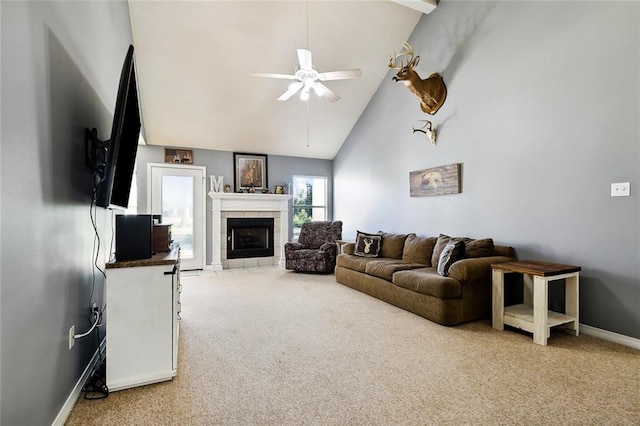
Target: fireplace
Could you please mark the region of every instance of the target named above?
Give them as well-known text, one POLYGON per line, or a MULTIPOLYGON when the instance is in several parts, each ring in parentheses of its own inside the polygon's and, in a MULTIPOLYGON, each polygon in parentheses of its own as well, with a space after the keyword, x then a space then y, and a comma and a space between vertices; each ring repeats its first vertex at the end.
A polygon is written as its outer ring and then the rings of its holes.
POLYGON ((284 266, 284 246, 289 238, 289 205, 292 196, 283 194, 235 193, 214 192, 210 190, 208 194, 211 199, 211 227, 212 254, 211 265, 207 268, 216 271, 234 268, 258 267, 276 265, 284 266), (268 257, 262 257, 227 259, 228 238, 226 221, 231 218, 273 218, 273 255, 268 257))
POLYGON ((227 259, 238 259, 258 257, 267 257, 274 256, 274 218, 227 218, 227 259))

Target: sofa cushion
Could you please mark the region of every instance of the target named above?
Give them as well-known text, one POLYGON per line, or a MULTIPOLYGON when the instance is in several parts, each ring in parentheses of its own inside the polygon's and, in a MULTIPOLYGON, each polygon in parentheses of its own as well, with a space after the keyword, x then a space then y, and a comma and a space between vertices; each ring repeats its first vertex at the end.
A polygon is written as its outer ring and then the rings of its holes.
POLYGON ((515 250, 513 247, 507 246, 498 245, 494 245, 494 255, 497 256, 501 256, 510 257, 516 259, 517 259, 517 255, 515 250))
POLYGON ((395 272, 404 270, 421 268, 424 265, 408 263, 397 259, 384 258, 386 259, 377 259, 368 261, 365 268, 365 273, 369 275, 384 279, 390 282, 392 281, 392 277, 395 272))
POLYGON ((495 248, 493 240, 492 238, 479 239, 463 238, 465 246, 463 258, 473 258, 493 256, 495 255, 495 248))
POLYGON ((441 253, 438 263, 437 271, 439 275, 444 276, 448 276, 449 269, 452 264, 461 259, 464 253, 465 249, 465 245, 464 241, 460 240, 452 239, 444 248, 441 253))
POLYGON ((393 276, 392 282, 396 285, 415 292, 443 299, 450 299, 460 297, 462 292, 460 283, 455 279, 448 277, 440 276, 435 268, 421 268, 396 272, 393 276))
POLYGON ((382 233, 382 238, 380 252, 380 257, 386 258, 390 258, 401 259, 405 242, 409 234, 400 234, 382 233))
POLYGON ((358 256, 369 257, 378 257, 380 249, 382 236, 379 234, 373 234, 357 231, 357 234, 354 254, 358 256))
POLYGON ((371 258, 364 257, 347 254, 341 254, 336 257, 337 266, 339 266, 359 272, 364 273, 367 263, 371 261, 371 258))
POLYGON ((434 247, 438 237, 419 237, 414 234, 410 234, 405 241, 402 254, 402 260, 411 263, 418 263, 427 266, 431 266, 431 259, 434 247))

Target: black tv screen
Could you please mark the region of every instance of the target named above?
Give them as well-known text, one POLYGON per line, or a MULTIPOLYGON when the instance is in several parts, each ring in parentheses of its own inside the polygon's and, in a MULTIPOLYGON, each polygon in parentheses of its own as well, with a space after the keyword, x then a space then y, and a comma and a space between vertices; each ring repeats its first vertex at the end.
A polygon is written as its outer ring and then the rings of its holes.
POLYGON ((107 158, 103 175, 96 189, 96 205, 100 207, 124 209, 128 208, 128 203, 135 164, 141 124, 134 59, 134 47, 130 45, 123 65, 118 89, 110 141, 109 140, 107 158))

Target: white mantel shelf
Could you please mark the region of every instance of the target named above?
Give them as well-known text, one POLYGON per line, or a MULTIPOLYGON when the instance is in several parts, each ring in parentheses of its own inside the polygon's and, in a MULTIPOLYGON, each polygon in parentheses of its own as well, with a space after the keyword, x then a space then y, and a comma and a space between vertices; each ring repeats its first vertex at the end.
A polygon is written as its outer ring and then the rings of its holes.
POLYGON ((221 255, 221 212, 225 211, 259 212, 280 212, 280 240, 275 246, 276 251, 275 255, 278 264, 283 264, 284 260, 284 244, 288 241, 289 227, 288 221, 289 201, 292 197, 291 195, 251 193, 232 193, 216 192, 210 191, 208 194, 212 201, 212 214, 211 218, 212 222, 211 230, 212 234, 212 259, 211 270, 223 270, 221 255))
POLYGON ((215 204, 219 202, 220 210, 225 211, 245 210, 248 211, 281 211, 283 202, 286 206, 286 211, 288 211, 288 202, 292 197, 291 195, 271 194, 249 193, 235 193, 213 192, 209 191, 208 195, 214 202, 214 210, 215 204))

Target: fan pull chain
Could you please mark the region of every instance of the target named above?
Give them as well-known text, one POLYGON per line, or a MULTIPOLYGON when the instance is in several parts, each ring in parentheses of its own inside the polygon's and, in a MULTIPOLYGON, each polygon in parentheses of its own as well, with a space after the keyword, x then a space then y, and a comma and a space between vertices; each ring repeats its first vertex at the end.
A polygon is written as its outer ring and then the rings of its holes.
POLYGON ((310 147, 309 134, 309 102, 306 102, 306 117, 307 121, 306 132, 307 143, 306 147, 308 148, 310 147))

